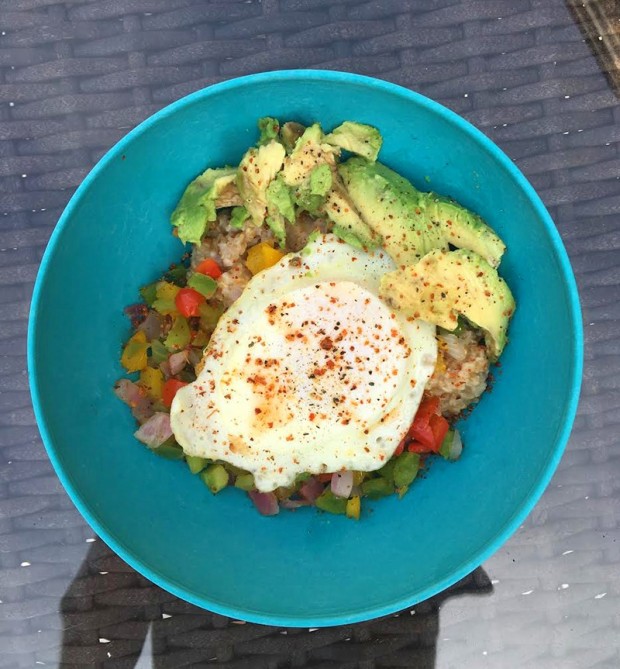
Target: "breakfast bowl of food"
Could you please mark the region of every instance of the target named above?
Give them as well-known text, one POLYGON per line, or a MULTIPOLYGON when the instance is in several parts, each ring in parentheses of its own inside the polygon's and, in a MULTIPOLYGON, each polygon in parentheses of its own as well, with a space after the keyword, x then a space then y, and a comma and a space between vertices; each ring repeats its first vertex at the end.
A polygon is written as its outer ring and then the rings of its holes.
POLYGON ((557 467, 575 416, 582 365, 581 319, 573 274, 558 234, 539 197, 507 156, 473 126, 435 102, 387 82, 338 72, 286 71, 251 76, 219 84, 182 99, 140 124, 103 157, 74 195, 52 235, 35 287, 29 329, 28 354, 33 402, 42 437, 60 480, 89 525, 129 564, 168 591, 214 612, 259 623, 298 626, 319 626, 355 622, 395 612, 439 592, 470 572, 502 545, 534 506, 557 467))

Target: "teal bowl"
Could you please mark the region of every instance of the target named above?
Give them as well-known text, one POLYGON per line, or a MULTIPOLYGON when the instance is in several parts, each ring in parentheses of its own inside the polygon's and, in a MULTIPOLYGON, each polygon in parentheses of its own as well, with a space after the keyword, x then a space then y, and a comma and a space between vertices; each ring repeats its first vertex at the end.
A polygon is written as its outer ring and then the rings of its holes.
POLYGON ((33 404, 43 440, 59 478, 82 515, 107 544, 135 569, 173 594, 216 613, 260 623, 305 627, 350 623, 389 614, 439 593, 477 567, 506 541, 538 501, 560 460, 576 412, 582 367, 582 330, 578 297, 568 258, 552 221, 536 193, 510 159, 484 135, 454 113, 423 96, 385 82, 350 74, 316 71, 283 71, 244 77, 209 87, 170 105, 137 127, 105 155, 75 193, 52 235, 35 286, 29 328, 28 355, 33 404), (437 462, 401 502, 395 497, 369 504, 359 523, 307 509, 266 518, 259 516, 246 496, 230 489, 214 497, 182 463, 160 460, 133 439, 134 423, 129 411, 111 392, 121 374, 120 347, 130 330, 122 308, 136 299, 136 288, 152 280, 183 251, 169 228, 168 217, 188 181, 207 166, 235 163, 256 137, 256 119, 264 114, 308 123, 317 120, 329 129, 347 118, 378 126, 385 139, 380 159, 412 180, 416 186, 450 195, 486 218, 508 244, 501 269, 519 304, 510 329, 510 340, 492 388, 461 427, 466 448, 458 463, 437 462))

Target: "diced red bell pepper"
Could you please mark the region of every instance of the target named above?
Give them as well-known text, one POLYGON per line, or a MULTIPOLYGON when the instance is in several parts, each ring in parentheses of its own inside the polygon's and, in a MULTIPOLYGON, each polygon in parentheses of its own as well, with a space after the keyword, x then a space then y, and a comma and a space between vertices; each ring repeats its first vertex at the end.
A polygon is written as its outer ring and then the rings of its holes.
POLYGON ((202 274, 209 276, 214 279, 218 278, 222 275, 222 271, 219 265, 214 259, 210 258, 206 258, 198 264, 195 271, 202 274))
POLYGON ((428 424, 431 416, 438 413, 439 405, 439 397, 430 397, 424 399, 421 403, 415 416, 414 423, 418 421, 424 424, 428 424))
POLYGON ((412 441, 408 443, 407 449, 409 452, 422 454, 432 452, 432 449, 425 445, 416 441, 412 441))
POLYGON ((427 452, 438 452, 444 437, 449 428, 447 421, 438 414, 439 404, 439 398, 435 397, 430 397, 423 400, 420 405, 410 428, 404 440, 405 445, 410 452, 424 453, 427 452))
POLYGON ((404 450, 407 440, 406 436, 399 444, 395 450, 393 454, 393 457, 400 455, 404 450))
POLYGON ((200 306, 206 302, 206 298, 197 291, 192 288, 182 288, 177 292, 175 299, 175 304, 176 308, 181 315, 187 318, 196 316, 200 316, 200 306))
POLYGON ((444 417, 435 414, 430 417, 430 426, 434 435, 435 443, 434 451, 438 453, 449 429, 449 423, 444 417))
POLYGON ((430 422, 432 416, 436 415, 439 404, 439 399, 435 397, 424 399, 419 407, 409 431, 408 436, 412 439, 419 442, 425 446, 430 450, 434 450, 436 441, 430 422))
POLYGON ((417 421, 417 417, 409 430, 408 436, 412 439, 419 442, 425 446, 432 450, 435 445, 435 438, 431 427, 429 423, 424 423, 417 421))
POLYGON ((175 396, 179 389, 189 384, 188 383, 173 378, 169 378, 164 384, 162 390, 162 402, 166 407, 170 407, 175 396))

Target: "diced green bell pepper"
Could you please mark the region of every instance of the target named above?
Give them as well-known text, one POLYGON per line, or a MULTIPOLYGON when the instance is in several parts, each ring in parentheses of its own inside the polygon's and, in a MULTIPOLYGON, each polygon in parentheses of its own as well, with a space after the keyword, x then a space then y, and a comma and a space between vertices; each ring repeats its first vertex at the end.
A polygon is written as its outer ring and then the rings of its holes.
POLYGON ((420 457, 417 453, 404 452, 395 460, 394 473, 394 483, 397 488, 402 488, 411 484, 416 477, 419 469, 420 457))
POLYGON ((140 290, 140 293, 145 303, 151 308, 156 299, 156 283, 152 283, 142 287, 140 290))
POLYGON ((316 500, 315 505, 322 510, 334 514, 345 514, 347 506, 347 499, 335 496, 328 488, 316 500))
POLYGON ((439 453, 442 457, 449 460, 451 459, 450 455, 451 453, 452 443, 454 439, 454 430, 450 429, 446 435, 442 443, 440 448, 439 453))
POLYGON ((186 461, 189 468, 192 474, 197 474, 201 472, 207 465, 208 461, 204 458, 197 456, 186 455, 186 461))
POLYGON ((168 350, 163 343, 159 340, 153 340, 150 342, 151 352, 151 357, 154 363, 158 365, 162 362, 166 361, 170 354, 168 350))
POLYGON ((362 495, 369 497, 371 499, 377 499, 394 493, 394 484, 384 478, 375 478, 364 481, 361 486, 362 495))
POLYGON ((185 348, 190 344, 191 334, 188 322, 184 317, 178 316, 175 320, 164 342, 166 348, 170 351, 179 351, 185 348))
POLYGON ((176 305, 174 300, 172 299, 156 298, 152 304, 154 310, 163 315, 173 314, 176 310, 176 305))
POLYGON ((193 273, 187 282, 188 287, 192 288, 198 292, 206 298, 211 298, 215 293, 217 289, 217 282, 212 277, 199 273, 193 273))
POLYGON ((187 280, 187 269, 183 264, 179 264, 168 270, 164 276, 165 280, 170 282, 180 287, 185 287, 187 280))
POLYGON ((220 464, 214 464, 209 466, 199 474, 201 478, 214 495, 216 494, 228 485, 229 479, 229 475, 224 466, 220 464))
POLYGON ((235 487, 245 491, 248 491, 256 489, 254 478, 250 472, 246 474, 242 474, 236 477, 234 485, 235 487))
POLYGON ((224 311, 223 307, 218 307, 207 304, 202 304, 199 309, 200 315, 200 326, 202 330, 210 332, 214 330, 220 318, 224 311))
POLYGON ((392 458, 380 469, 377 472, 381 477, 392 483, 394 482, 394 470, 396 463, 396 459, 392 458))
POLYGON ((166 459, 173 460, 179 460, 183 458, 184 454, 182 449, 175 441, 174 437, 170 437, 166 442, 162 443, 159 447, 152 449, 154 453, 166 459))

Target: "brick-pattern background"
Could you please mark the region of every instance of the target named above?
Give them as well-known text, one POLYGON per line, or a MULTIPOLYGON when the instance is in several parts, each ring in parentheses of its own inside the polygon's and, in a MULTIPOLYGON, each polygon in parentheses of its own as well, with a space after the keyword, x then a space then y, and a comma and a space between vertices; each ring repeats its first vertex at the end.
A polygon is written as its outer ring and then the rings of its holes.
MULTIPOLYGON (((362 669, 406 667, 579 669, 620 667, 620 209, 620 107, 612 58, 596 60, 605 49, 618 61, 617 20, 577 27, 564 0, 262 0, 227 1, 185 0, 5 0, 0 3, 0 611, 0 668, 55 666, 120 668, 179 667, 362 669), (443 595, 392 618, 352 626, 312 631, 244 625, 200 610, 147 583, 96 539, 69 502, 52 471, 39 438, 30 403, 25 365, 25 338, 29 300, 38 265, 50 233, 74 189, 104 151, 144 118, 181 96, 223 79, 258 71, 297 67, 349 70, 390 80, 435 98, 475 123, 513 158, 537 188, 552 213, 572 259, 582 296, 586 337, 586 362, 582 399, 573 437, 554 481, 523 527, 483 568, 443 595), (592 51, 586 36, 600 42, 592 51)), ((598 12, 618 9, 613 0, 588 0, 598 12)))

